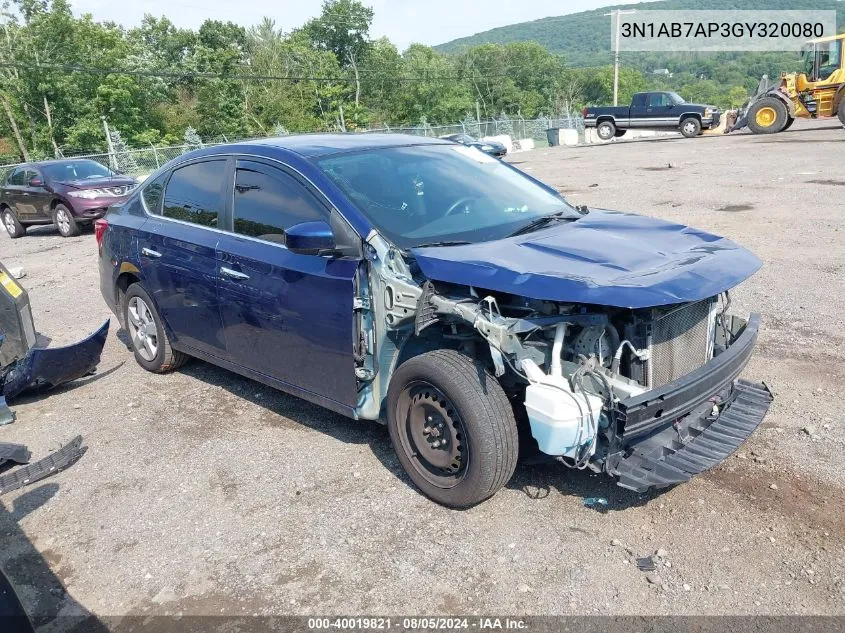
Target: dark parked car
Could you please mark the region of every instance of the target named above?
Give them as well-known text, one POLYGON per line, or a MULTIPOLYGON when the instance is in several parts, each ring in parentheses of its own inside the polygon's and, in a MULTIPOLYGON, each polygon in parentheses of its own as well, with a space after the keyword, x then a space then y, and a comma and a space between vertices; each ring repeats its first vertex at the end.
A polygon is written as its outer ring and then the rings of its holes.
POLYGON ((63 237, 78 236, 81 227, 103 216, 108 206, 125 200, 138 184, 134 178, 120 175, 92 160, 81 160, 70 159, 46 161, 21 165, 10 170, 0 184, 0 219, 11 238, 24 236, 26 226, 54 223, 63 237))
POLYGON ((675 93, 659 91, 637 93, 633 95, 631 105, 618 107, 611 106, 589 107, 582 109, 585 127, 596 127, 600 139, 607 140, 621 136, 629 129, 671 129, 679 131, 687 138, 698 136, 702 130, 717 127, 720 121, 720 112, 715 106, 691 104, 675 93))
POLYGON ((128 332, 138 364, 154 373, 178 368, 192 355, 356 419, 385 420, 400 463, 423 493, 448 506, 464 507, 487 499, 512 477, 520 447, 536 447, 570 467, 604 471, 633 491, 676 484, 724 460, 759 425, 772 398, 764 385, 737 379, 755 346, 760 320, 729 315, 728 291, 759 269, 759 259, 729 240, 681 225, 632 214, 573 207, 552 188, 494 158, 442 140, 393 135, 309 135, 205 148, 180 157, 153 174, 125 204, 114 206, 96 225, 102 295, 128 332))
POLYGON ((446 140, 452 141, 466 146, 475 148, 489 155, 501 158, 507 154, 507 148, 499 142, 478 140, 467 134, 455 134, 442 137, 446 140))

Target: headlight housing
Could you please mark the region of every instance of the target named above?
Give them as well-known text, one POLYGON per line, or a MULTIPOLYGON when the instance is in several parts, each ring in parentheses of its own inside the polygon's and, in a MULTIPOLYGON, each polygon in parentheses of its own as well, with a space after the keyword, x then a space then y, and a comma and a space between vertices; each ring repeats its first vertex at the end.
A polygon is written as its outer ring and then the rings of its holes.
POLYGON ((705 118, 709 118, 713 116, 714 110, 713 108, 705 108, 704 114, 705 118))
POLYGON ((88 199, 94 199, 108 197, 120 197, 127 194, 128 190, 123 193, 115 193, 114 191, 104 188, 95 188, 91 189, 69 191, 67 195, 77 198, 88 199))

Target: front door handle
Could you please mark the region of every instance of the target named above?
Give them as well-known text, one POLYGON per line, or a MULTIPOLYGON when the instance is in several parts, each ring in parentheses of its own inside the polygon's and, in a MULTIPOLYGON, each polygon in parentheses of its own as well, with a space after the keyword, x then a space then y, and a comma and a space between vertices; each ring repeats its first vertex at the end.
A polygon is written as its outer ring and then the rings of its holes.
POLYGON ((220 267, 220 273, 224 276, 237 280, 247 280, 250 278, 247 274, 225 267, 220 267))
POLYGON ((142 248, 141 252, 144 256, 152 258, 159 258, 163 255, 162 254, 154 250, 147 248, 142 248))

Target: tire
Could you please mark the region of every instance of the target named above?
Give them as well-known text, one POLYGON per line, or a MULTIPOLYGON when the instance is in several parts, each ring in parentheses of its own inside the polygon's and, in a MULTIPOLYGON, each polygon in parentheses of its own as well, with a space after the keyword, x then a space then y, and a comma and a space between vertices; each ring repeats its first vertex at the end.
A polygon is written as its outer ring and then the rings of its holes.
POLYGON ((750 130, 756 134, 769 134, 781 132, 786 125, 789 115, 787 107, 781 100, 776 97, 765 97, 755 102, 749 109, 747 117, 747 123, 750 130))
POLYGON ((490 497, 509 481, 515 469, 519 451, 518 430, 511 405, 498 381, 480 362, 454 350, 443 349, 425 353, 408 360, 397 369, 391 379, 387 397, 387 415, 390 438, 402 467, 423 494, 442 505, 454 508, 470 507, 490 497))
POLYGON ((53 211, 54 222, 59 232, 62 237, 71 237, 80 235, 80 228, 69 209, 63 204, 59 203, 55 207, 53 211))
POLYGON ((4 227, 11 238, 16 239, 24 236, 26 231, 25 226, 21 224, 10 208, 6 207, 0 211, 0 218, 4 227))
POLYGON ((597 133, 600 139, 606 141, 610 140, 615 136, 617 129, 614 123, 608 120, 604 120, 597 124, 597 133))
POLYGON ((687 138, 695 138, 701 134, 701 122, 696 118, 691 116, 681 120, 679 126, 680 131, 683 136, 687 138))
POLYGON ((795 118, 790 116, 791 117, 788 117, 786 122, 784 126, 781 131, 785 131, 789 129, 792 125, 794 122, 795 118))
POLYGON ((141 367, 153 373, 164 373, 181 367, 190 358, 185 354, 173 349, 154 304, 149 295, 139 283, 133 283, 127 289, 123 298, 123 316, 136 360, 141 367))
POLYGON ((842 95, 838 108, 838 117, 843 126, 845 126, 845 95, 842 95))

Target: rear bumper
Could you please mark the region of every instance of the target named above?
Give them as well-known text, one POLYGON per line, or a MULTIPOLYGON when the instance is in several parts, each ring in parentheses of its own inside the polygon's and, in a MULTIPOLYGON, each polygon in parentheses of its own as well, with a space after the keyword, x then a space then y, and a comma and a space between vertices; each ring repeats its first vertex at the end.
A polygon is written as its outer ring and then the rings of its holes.
POLYGON ((718 464, 739 447, 758 426, 768 410, 773 397, 766 386, 737 379, 750 357, 757 339, 761 316, 753 313, 744 328, 726 350, 698 369, 683 377, 661 387, 617 403, 615 413, 622 429, 622 450, 608 456, 605 462, 605 471, 619 478, 619 486, 642 492, 651 487, 663 487, 688 480, 692 476, 718 464))

